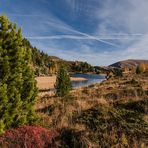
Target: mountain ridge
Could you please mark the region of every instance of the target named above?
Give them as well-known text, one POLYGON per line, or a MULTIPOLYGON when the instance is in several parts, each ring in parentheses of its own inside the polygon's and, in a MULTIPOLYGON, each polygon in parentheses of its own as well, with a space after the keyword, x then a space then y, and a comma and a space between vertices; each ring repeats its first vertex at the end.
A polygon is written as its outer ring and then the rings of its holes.
POLYGON ((148 60, 142 59, 126 59, 128 60, 119 61, 108 66, 108 67, 121 68, 135 68, 139 65, 141 64, 145 64, 148 65, 148 60))

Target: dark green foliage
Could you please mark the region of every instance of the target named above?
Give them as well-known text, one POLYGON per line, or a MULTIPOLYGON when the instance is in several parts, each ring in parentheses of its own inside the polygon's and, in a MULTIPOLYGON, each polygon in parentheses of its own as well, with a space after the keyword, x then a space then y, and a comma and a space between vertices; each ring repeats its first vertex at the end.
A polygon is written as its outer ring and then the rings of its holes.
POLYGON ((111 92, 109 93, 104 96, 106 99, 110 99, 117 100, 119 98, 117 93, 111 92))
POLYGON ((16 29, 16 25, 9 22, 6 16, 0 16, 0 132, 3 132, 3 130, 13 127, 15 127, 24 124, 33 122, 35 118, 33 106, 35 102, 37 88, 36 90, 36 81, 35 81, 33 72, 31 69, 31 52, 30 50, 23 47, 22 42, 23 39, 22 34, 20 29, 18 30, 16 29))
POLYGON ((38 109, 37 112, 46 113, 47 115, 51 115, 53 111, 55 108, 55 106, 53 105, 51 105, 44 108, 40 109, 38 109))
POLYGON ((144 106, 144 102, 139 103, 141 104, 133 103, 127 104, 122 106, 122 108, 120 107, 113 108, 113 107, 102 106, 100 105, 87 110, 82 112, 82 113, 76 120, 78 123, 85 124, 88 129, 90 130, 89 135, 90 142, 91 141, 97 143, 98 146, 103 147, 110 147, 114 146, 121 147, 133 147, 134 145, 135 144, 140 146, 140 145, 144 143, 147 144, 148 132, 148 124, 144 119, 144 115, 146 115, 145 108, 147 104, 147 102, 144 106), (142 110, 139 108, 143 108, 142 110))
POLYGON ((67 129, 65 128, 61 130, 61 139, 63 143, 63 146, 60 147, 65 148, 78 148, 83 147, 87 148, 88 146, 85 142, 85 141, 81 139, 81 136, 84 135, 80 132, 75 132, 75 130, 71 129, 67 129))
POLYGON ((73 63, 72 67, 71 65, 71 70, 75 72, 83 72, 81 73, 93 72, 94 70, 94 69, 91 65, 86 62, 79 62, 75 61, 77 62, 73 63))
POLYGON ((61 98, 61 101, 68 103, 73 102, 73 100, 75 100, 74 96, 69 93, 69 94, 61 98))
POLYGON ((31 49, 32 51, 32 56, 31 54, 32 58, 33 64, 39 66, 49 66, 49 61, 48 57, 49 59, 48 54, 44 53, 44 52, 39 50, 35 47, 33 47, 27 39, 23 39, 23 46, 25 46, 28 50, 31 49))
POLYGON ((57 76, 55 87, 57 96, 62 97, 66 96, 70 91, 72 87, 71 84, 70 77, 66 69, 62 66, 59 70, 57 76))
POLYGON ((147 114, 148 112, 148 100, 146 99, 142 100, 133 102, 129 102, 124 104, 118 104, 117 107, 120 108, 124 108, 130 110, 132 110, 138 112, 147 114))
POLYGON ((94 69, 93 66, 92 66, 86 62, 72 61, 67 61, 60 59, 56 57, 50 56, 42 51, 41 51, 35 47, 33 47, 27 39, 23 39, 23 47, 24 45, 27 49, 31 49, 32 51, 32 56, 33 64, 36 77, 37 76, 44 75, 53 74, 57 71, 60 66, 64 65, 69 72, 80 72, 84 73, 89 72, 93 72, 94 69), (53 72, 48 69, 55 69, 55 71, 53 72))
POLYGON ((140 74, 141 72, 140 66, 137 66, 136 70, 136 74, 140 74))
POLYGON ((35 47, 33 47, 27 39, 23 39, 23 45, 27 50, 31 50, 32 51, 31 54, 33 65, 35 73, 35 75, 39 76, 39 75, 43 74, 48 75, 49 73, 49 71, 48 71, 52 62, 49 58, 48 54, 44 53, 44 52, 39 50, 35 47))
POLYGON ((140 83, 136 80, 134 78, 131 80, 126 82, 125 84, 129 84, 133 86, 137 86, 138 87, 139 86, 140 88, 140 83))
POLYGON ((122 70, 118 68, 114 68, 112 71, 114 75, 115 76, 122 77, 123 75, 123 74, 122 70))
POLYGON ((106 74, 111 70, 109 70, 103 67, 98 66, 94 66, 94 69, 97 74, 101 74, 99 73, 103 74, 101 73, 106 74))

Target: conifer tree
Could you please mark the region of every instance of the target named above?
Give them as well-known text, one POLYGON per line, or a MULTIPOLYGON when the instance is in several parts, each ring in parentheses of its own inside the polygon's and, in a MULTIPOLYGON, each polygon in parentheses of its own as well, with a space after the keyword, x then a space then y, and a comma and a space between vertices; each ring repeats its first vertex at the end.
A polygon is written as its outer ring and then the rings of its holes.
POLYGON ((31 68, 31 51, 22 46, 22 42, 23 38, 22 36, 21 29, 17 29, 16 25, 9 22, 9 21, 6 16, 0 16, 0 132, 2 132, 7 129, 12 127, 16 127, 23 124, 28 124, 33 122, 35 118, 35 115, 33 107, 35 101, 37 89, 36 88, 36 81, 35 81, 33 72, 31 68))
POLYGON ((58 72, 55 86, 57 96, 62 97, 66 96, 70 91, 72 89, 71 80, 70 82, 70 77, 66 69, 62 66, 61 67, 58 72))

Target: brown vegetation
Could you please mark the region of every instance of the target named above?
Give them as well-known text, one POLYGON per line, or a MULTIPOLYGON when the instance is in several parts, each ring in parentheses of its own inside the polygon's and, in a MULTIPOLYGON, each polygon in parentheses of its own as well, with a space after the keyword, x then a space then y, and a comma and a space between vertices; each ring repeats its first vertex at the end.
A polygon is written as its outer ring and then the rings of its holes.
MULTIPOLYGON (((148 137, 147 133, 148 125, 148 115, 147 117, 148 109, 148 77, 145 75, 131 75, 131 76, 112 78, 99 84, 89 86, 78 89, 71 91, 70 95, 60 98, 46 94, 46 97, 39 98, 36 106, 36 110, 40 118, 40 125, 47 127, 53 127, 59 130, 62 136, 62 140, 67 141, 63 138, 69 134, 69 137, 74 138, 76 145, 83 147, 112 147, 110 146, 119 147, 133 147, 137 148, 142 147, 146 147, 148 143, 148 137)), ((71 146, 68 147, 74 147, 74 143, 69 139, 70 143, 66 142, 71 146)))

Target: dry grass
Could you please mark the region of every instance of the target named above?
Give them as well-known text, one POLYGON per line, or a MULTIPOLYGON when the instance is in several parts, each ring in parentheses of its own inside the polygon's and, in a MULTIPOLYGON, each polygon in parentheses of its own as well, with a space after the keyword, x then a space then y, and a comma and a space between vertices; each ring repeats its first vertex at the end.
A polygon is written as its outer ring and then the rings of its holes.
MULTIPOLYGON (((56 76, 45 76, 43 77, 36 77, 37 82, 37 86, 39 89, 40 90, 53 89, 54 87, 54 85, 56 81, 56 76)), ((77 77, 78 78, 72 77, 71 76, 71 81, 78 81, 87 80, 85 78, 77 77)))
MULTIPOLYGON (((90 110, 95 107, 98 106, 104 106, 107 108, 114 108, 114 106, 118 106, 118 104, 125 104, 129 102, 137 102, 144 99, 148 99, 148 94, 144 93, 147 91, 148 81, 148 77, 145 77, 136 75, 134 76, 120 78, 116 78, 105 81, 100 84, 97 84, 86 87, 83 87, 79 89, 72 90, 70 94, 67 96, 63 98, 56 97, 56 96, 47 93, 46 95, 39 98, 37 103, 36 105, 36 109, 41 109, 39 110, 41 111, 37 112, 41 119, 40 124, 45 126, 48 127, 53 127, 57 129, 72 129, 77 132, 83 132, 83 130, 86 135, 82 138, 88 139, 86 141, 89 139, 87 135, 87 134, 90 135, 91 133, 85 125, 86 124, 77 123, 75 120, 75 116, 81 116, 84 111, 90 110), (43 109, 43 111, 40 110, 43 109)), ((148 123, 147 117, 146 115, 144 120, 148 123)), ((88 141, 89 145, 94 144, 93 142, 88 141)), ((106 132, 106 136, 108 135, 106 132)), ((113 135, 116 133, 112 133, 113 135)))

